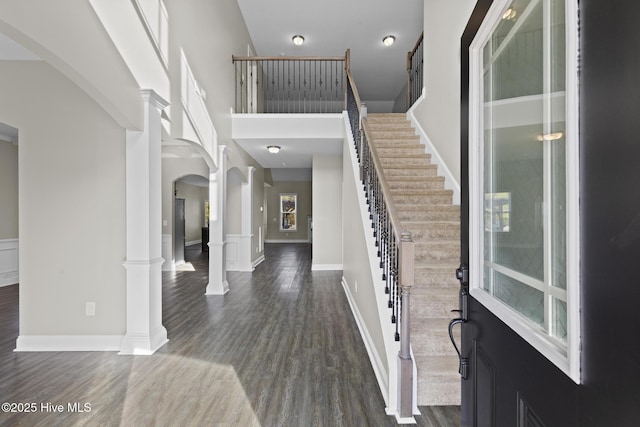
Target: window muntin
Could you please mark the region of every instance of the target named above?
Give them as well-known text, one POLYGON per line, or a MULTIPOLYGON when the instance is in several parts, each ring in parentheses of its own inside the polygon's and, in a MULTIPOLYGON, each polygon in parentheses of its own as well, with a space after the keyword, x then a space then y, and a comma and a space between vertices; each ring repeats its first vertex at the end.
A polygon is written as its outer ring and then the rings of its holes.
POLYGON ((577 42, 576 5, 570 0, 496 0, 471 47, 470 196, 470 230, 472 295, 579 383, 579 333, 577 265, 578 242, 577 178, 577 62, 574 50, 577 42))

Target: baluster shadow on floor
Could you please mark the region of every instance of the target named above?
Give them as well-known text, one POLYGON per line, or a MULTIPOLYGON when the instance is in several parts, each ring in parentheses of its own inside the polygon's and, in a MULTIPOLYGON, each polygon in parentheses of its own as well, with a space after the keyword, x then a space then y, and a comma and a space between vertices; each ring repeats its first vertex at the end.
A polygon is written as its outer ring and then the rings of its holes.
MULTIPOLYGON (((193 426, 395 426, 395 419, 385 414, 383 401, 371 366, 340 282, 341 271, 311 271, 311 246, 307 244, 268 244, 265 251, 266 260, 252 273, 228 272, 230 291, 226 296, 205 296, 208 254, 200 252, 200 246, 187 247, 186 256, 192 267, 182 271, 163 273, 163 320, 169 334, 170 342, 152 356, 121 356, 106 352, 81 352, 13 353, 18 333, 18 285, 0 288, 0 402, 37 403, 37 412, 32 414, 0 413, 0 426, 24 425, 193 426), (69 411, 68 403, 90 404, 90 412, 74 413, 69 411), (39 405, 48 403, 65 406, 63 412, 48 412, 39 405)), ((454 426, 460 424, 460 407, 420 408, 423 415, 416 417, 419 426, 454 426)))

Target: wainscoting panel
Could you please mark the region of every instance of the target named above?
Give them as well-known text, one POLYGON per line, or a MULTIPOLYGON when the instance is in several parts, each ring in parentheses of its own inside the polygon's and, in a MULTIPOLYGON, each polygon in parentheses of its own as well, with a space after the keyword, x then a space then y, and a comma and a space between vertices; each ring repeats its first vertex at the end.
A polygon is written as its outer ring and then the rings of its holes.
POLYGON ((4 239, 0 241, 0 286, 6 286, 15 284, 19 282, 19 260, 18 256, 19 252, 19 239, 4 239))
POLYGON ((251 244, 253 235, 227 234, 226 237, 227 244, 226 249, 226 265, 227 271, 237 271, 250 272, 254 270, 251 257, 251 244))

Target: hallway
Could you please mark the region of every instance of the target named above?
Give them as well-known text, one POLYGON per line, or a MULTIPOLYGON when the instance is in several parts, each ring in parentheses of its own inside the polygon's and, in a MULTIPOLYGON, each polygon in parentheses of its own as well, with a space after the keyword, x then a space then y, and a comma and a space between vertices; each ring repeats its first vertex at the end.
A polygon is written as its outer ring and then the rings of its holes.
MULTIPOLYGON (((193 267, 163 274, 163 319, 169 334, 169 343, 152 356, 118 356, 113 353, 13 353, 18 333, 18 285, 0 288, 0 398, 1 402, 36 403, 36 414, 0 413, 0 426, 24 425, 187 426, 394 426, 395 419, 384 414, 384 404, 363 344, 340 283, 341 273, 336 271, 311 272, 311 247, 307 244, 266 244, 265 261, 252 273, 228 273, 230 292, 224 296, 204 296, 207 277, 207 254, 201 253, 198 245, 187 247, 186 257, 193 267), (47 404, 63 405, 63 411, 52 412, 47 404), (71 413, 72 408, 83 408, 84 412, 71 413)), ((419 426, 459 426, 459 408, 420 408, 425 415, 416 417, 419 426)))

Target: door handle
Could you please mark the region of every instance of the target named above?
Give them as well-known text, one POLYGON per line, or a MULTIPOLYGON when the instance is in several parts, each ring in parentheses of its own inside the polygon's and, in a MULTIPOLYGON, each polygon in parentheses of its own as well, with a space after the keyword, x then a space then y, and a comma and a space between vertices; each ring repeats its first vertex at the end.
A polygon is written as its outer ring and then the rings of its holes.
POLYGON ((459 373, 462 377, 462 379, 466 380, 468 376, 468 358, 462 357, 460 348, 456 343, 453 334, 453 329, 457 324, 461 325, 467 321, 468 311, 467 299, 468 295, 467 288, 469 281, 469 272, 467 264, 462 263, 458 269, 456 269, 456 278, 461 282, 460 299, 460 309, 451 311, 460 313, 460 317, 453 319, 449 322, 448 329, 449 337, 456 352, 459 360, 459 373))
POLYGON ((458 356, 459 360, 459 373, 463 380, 466 380, 468 375, 468 358, 462 357, 460 350, 458 346, 455 341, 453 334, 453 329, 455 325, 459 324, 461 325, 467 321, 461 318, 457 318, 451 320, 448 327, 449 336, 455 350, 458 356))

